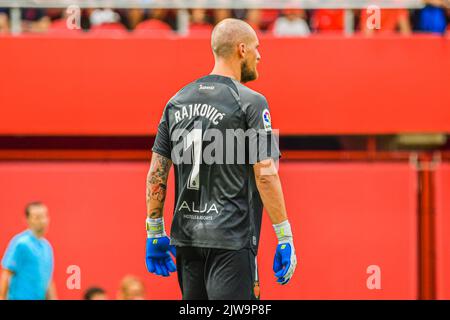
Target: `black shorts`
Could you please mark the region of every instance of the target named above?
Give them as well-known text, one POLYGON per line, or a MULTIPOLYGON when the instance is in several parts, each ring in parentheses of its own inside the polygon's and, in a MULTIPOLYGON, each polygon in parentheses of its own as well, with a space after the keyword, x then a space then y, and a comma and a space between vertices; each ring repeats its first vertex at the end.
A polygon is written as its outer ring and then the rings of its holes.
POLYGON ((237 250, 230 250, 209 248, 187 247, 176 247, 177 251, 176 258, 178 279, 183 299, 186 300, 254 300, 259 299, 259 283, 256 262, 256 258, 252 250, 248 248, 237 250))

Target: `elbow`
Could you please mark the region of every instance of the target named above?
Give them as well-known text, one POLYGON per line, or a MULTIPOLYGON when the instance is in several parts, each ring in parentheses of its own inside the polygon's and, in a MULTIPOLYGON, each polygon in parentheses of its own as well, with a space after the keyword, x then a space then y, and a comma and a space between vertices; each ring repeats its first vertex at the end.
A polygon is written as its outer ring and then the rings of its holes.
POLYGON ((276 174, 261 174, 255 177, 257 185, 269 185, 279 180, 278 174, 274 173, 276 174))
POLYGON ((255 178, 257 183, 263 185, 265 185, 273 183, 278 181, 279 179, 278 171, 272 159, 268 160, 264 160, 259 163, 255 164, 254 168, 255 178))

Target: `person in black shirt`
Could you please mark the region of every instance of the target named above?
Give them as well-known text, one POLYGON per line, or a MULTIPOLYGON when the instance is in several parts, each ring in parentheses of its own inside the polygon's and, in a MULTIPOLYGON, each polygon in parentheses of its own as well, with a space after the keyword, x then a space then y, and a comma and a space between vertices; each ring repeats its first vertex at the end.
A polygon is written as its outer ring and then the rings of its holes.
POLYGON ((211 73, 185 86, 168 101, 162 115, 152 150, 153 154, 147 179, 147 247, 146 260, 148 271, 165 277, 176 270, 183 299, 259 299, 259 285, 256 260, 260 234, 263 206, 269 215, 279 241, 274 258, 274 272, 280 285, 289 283, 297 264, 291 228, 288 220, 280 181, 276 168, 276 163, 280 156, 277 137, 273 132, 268 104, 264 96, 242 84, 258 78, 257 65, 261 58, 258 50, 259 42, 255 32, 245 21, 234 19, 225 19, 214 27, 211 38, 211 44, 215 60, 215 66, 211 73), (165 232, 163 212, 169 170, 173 163, 175 172, 175 202, 174 215, 169 239, 165 232), (176 267, 170 255, 169 251, 176 257, 176 267))

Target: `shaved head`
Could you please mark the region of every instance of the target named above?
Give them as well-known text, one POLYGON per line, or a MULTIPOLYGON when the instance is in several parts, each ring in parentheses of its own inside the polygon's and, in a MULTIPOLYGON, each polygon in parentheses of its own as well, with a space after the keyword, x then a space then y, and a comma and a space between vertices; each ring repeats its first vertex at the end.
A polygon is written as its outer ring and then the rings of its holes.
POLYGON ((233 77, 243 83, 257 79, 258 77, 257 65, 261 58, 258 49, 259 45, 259 41, 256 33, 249 24, 241 20, 229 18, 223 20, 215 26, 212 32, 211 39, 211 45, 215 60, 215 66, 213 71, 229 73, 231 71, 233 77))
POLYGON ((213 52, 216 57, 227 58, 231 56, 237 50, 237 46, 241 43, 245 43, 247 45, 252 42, 257 40, 256 34, 252 27, 247 23, 241 20, 230 18, 223 20, 215 26, 212 33, 211 40, 211 45, 213 52))

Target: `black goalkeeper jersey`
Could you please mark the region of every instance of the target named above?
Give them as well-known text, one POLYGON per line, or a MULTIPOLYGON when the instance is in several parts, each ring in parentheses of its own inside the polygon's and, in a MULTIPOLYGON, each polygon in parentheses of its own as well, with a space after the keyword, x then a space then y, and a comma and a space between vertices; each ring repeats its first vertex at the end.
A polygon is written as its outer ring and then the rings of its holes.
POLYGON ((280 155, 277 138, 272 129, 268 105, 265 97, 229 77, 214 75, 208 75, 188 84, 169 100, 163 112, 152 151, 173 160, 175 172, 175 203, 174 214, 171 230, 171 244, 178 246, 187 246, 236 250, 246 247, 257 252, 261 225, 263 205, 256 184, 253 169, 253 163, 269 158, 279 159, 280 155))

